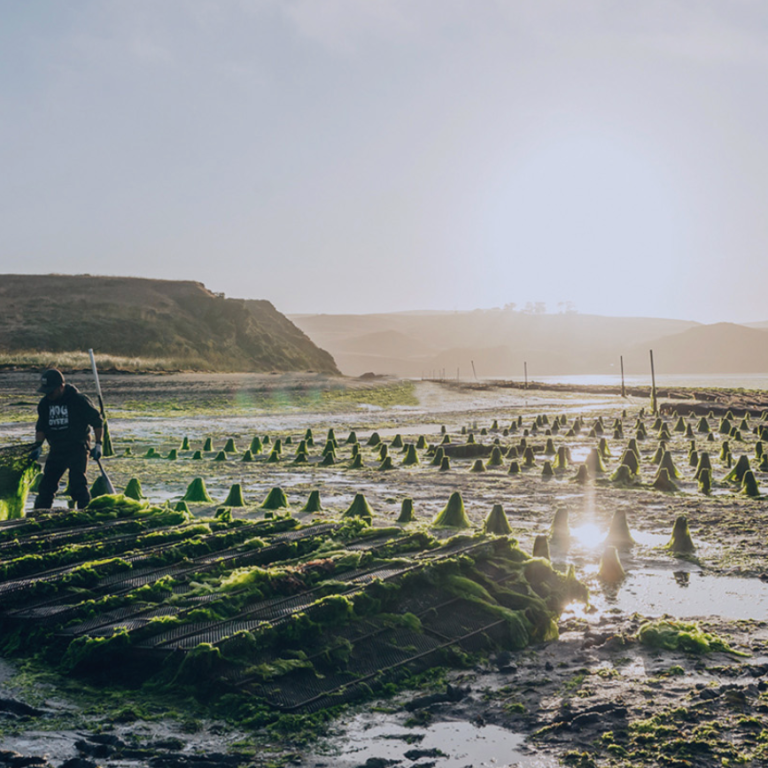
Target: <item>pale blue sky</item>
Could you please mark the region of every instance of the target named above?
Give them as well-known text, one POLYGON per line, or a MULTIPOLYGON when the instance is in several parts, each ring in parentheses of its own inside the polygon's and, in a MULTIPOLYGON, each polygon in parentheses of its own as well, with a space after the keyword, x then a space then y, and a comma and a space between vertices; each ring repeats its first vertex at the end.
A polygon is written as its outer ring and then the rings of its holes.
POLYGON ((230 296, 269 299, 283 312, 366 312, 411 309, 468 309, 534 301, 573 301, 583 313, 680 317, 708 322, 768 320, 768 4, 761 0, 613 1, 381 0, 0 0, 0 272, 111 274, 197 280, 230 296))

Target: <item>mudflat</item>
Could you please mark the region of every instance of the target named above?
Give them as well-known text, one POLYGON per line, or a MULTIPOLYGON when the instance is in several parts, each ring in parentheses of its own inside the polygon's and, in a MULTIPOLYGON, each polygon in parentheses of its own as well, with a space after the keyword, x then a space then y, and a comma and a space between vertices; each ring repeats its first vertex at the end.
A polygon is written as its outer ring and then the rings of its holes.
MULTIPOLYGON (((537 536, 547 535, 553 568, 564 574, 570 566, 589 590, 589 604, 567 604, 558 618, 558 637, 514 652, 493 641, 477 652, 464 651, 401 684, 372 690, 366 700, 324 712, 289 713, 258 726, 222 708, 221 699, 186 687, 176 692, 122 684, 106 690, 85 675, 63 675, 44 659, 34 644, 6 649, 2 670, 2 748, 44 757, 54 765, 75 757, 107 764, 187 765, 195 752, 220 765, 480 765, 667 766, 764 765, 768 757, 768 672, 767 473, 762 459, 763 393, 749 394, 749 413, 726 392, 661 398, 662 416, 650 415, 648 399, 601 390, 554 390, 464 386, 392 379, 352 380, 314 375, 106 376, 102 381, 116 454, 104 463, 118 491, 136 477, 151 504, 177 503, 195 478, 202 477, 213 502, 189 505, 194 518, 211 519, 238 483, 245 507, 229 507, 233 519, 265 520, 262 502, 275 486, 285 491, 290 517, 300 524, 336 522, 362 492, 372 512, 372 528, 395 528, 406 498, 412 500, 414 522, 400 526, 405 533, 436 534, 431 525, 453 493, 460 493, 472 531, 479 534, 494 505, 501 504, 519 548, 531 554, 537 536), (624 578, 602 579, 600 568, 611 523, 624 518, 632 540, 617 543, 624 578), (685 516, 695 551, 680 555, 667 548, 676 520, 685 516), (757 482, 757 495, 745 493, 743 478, 729 477, 744 455, 757 482), (636 442, 638 472, 617 473, 633 438, 636 442), (305 463, 294 463, 294 453, 309 428, 315 435, 305 463), (711 459, 710 488, 706 493, 696 476, 704 453, 711 459), (386 446, 394 469, 382 472, 381 447, 367 445, 375 431, 386 446), (338 442, 333 463, 323 463, 322 449, 331 428, 338 442), (432 461, 444 436, 450 468, 442 472, 432 461), (653 487, 662 462, 670 466, 668 491, 653 487), (312 491, 319 491, 322 512, 301 512, 312 491), (249 462, 241 458, 256 436, 265 448, 249 462), (413 446, 419 463, 404 465, 407 444, 413 446), (551 529, 556 516, 567 521, 567 535, 551 529), (504 459, 499 466, 488 460, 496 443, 504 459), (282 443, 282 457, 267 461, 276 440, 282 443), (586 482, 576 482, 579 466, 590 466, 586 482), (488 450, 447 450, 474 444, 488 450), (561 447, 568 461, 555 466, 561 447), (223 451, 231 438, 238 453, 223 451), (484 471, 470 471, 480 457, 484 471)), ((35 377, 6 373, 2 385, 4 441, 31 440, 35 377)), ((88 393, 86 375, 71 380, 88 393)))

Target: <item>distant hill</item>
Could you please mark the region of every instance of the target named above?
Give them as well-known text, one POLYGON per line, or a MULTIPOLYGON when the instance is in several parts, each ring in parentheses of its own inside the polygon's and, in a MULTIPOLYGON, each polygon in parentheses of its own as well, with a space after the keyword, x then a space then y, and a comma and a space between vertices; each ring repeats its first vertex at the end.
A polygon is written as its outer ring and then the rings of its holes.
MULTIPOLYGON (((768 372, 768 331, 730 323, 720 323, 694 327, 681 333, 654 340, 650 345, 653 349, 656 369, 665 373, 682 374, 763 373, 768 372)), ((646 366, 639 371, 631 370, 631 372, 647 371, 648 345, 630 350, 625 360, 630 360, 630 370, 642 359, 646 366)))
POLYGON ((0 275, 0 350, 7 353, 83 351, 92 348, 103 354, 143 358, 165 358, 186 369, 225 371, 313 371, 336 374, 338 370, 332 356, 314 343, 268 301, 231 299, 213 293, 197 282, 82 275, 13 275, 0 275))
POLYGON ((575 314, 533 314, 498 309, 467 312, 421 312, 368 315, 295 315, 290 318, 318 344, 331 352, 344 373, 357 376, 367 371, 408 376, 430 375, 441 371, 448 377, 471 378, 473 361, 479 377, 522 377, 524 361, 532 377, 547 375, 613 373, 619 372, 619 355, 627 356, 631 350, 646 344, 643 358, 638 357, 637 364, 641 372, 647 372, 647 345, 657 339, 698 327, 694 322, 654 318, 617 318, 575 314))

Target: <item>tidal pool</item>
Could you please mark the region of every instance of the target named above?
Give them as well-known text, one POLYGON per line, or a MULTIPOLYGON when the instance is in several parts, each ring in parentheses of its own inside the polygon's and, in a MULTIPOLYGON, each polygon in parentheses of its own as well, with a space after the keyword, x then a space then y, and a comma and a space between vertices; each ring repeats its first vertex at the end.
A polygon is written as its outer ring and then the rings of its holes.
POLYGON ((344 726, 344 732, 335 737, 317 752, 306 764, 323 763, 325 757, 333 756, 335 766, 361 766, 370 758, 402 761, 406 764, 423 759, 435 764, 436 768, 524 768, 555 768, 559 763, 551 757, 529 751, 523 746, 525 737, 494 725, 477 726, 459 720, 435 723, 427 727, 406 728, 391 716, 367 713, 356 716, 344 726), (427 753, 438 749, 442 754, 427 753), (412 750, 417 750, 423 755, 419 757, 412 750))

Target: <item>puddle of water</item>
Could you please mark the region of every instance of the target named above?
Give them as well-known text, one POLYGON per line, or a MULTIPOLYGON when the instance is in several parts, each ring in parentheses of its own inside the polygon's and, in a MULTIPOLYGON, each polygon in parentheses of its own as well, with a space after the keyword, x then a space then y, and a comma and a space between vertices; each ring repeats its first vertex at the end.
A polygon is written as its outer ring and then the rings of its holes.
POLYGON ((678 618, 709 617, 713 616, 728 620, 752 619, 761 620, 768 614, 768 585, 757 579, 710 575, 695 571, 681 569, 676 571, 641 568, 627 573, 626 579, 618 586, 605 586, 597 582, 590 585, 591 602, 597 610, 593 617, 617 608, 625 613, 637 612, 643 615, 652 617, 668 614, 678 618))
POLYGON ((528 752, 523 746, 524 736, 493 725, 478 727, 466 722, 458 721, 436 723, 425 728, 405 728, 392 718, 385 718, 388 722, 382 723, 382 715, 377 716, 375 725, 371 725, 370 715, 358 715, 350 722, 342 744, 340 739, 334 739, 330 746, 335 757, 348 760, 350 765, 361 765, 371 758, 379 758, 404 761, 405 752, 416 749, 423 750, 437 749, 446 755, 426 758, 440 768, 465 768, 469 765, 479 768, 554 768, 559 764, 553 758, 528 752))

